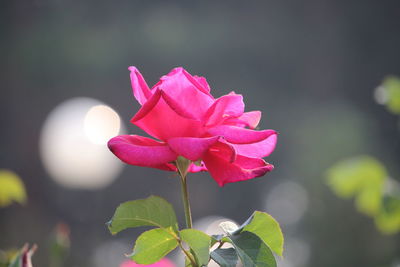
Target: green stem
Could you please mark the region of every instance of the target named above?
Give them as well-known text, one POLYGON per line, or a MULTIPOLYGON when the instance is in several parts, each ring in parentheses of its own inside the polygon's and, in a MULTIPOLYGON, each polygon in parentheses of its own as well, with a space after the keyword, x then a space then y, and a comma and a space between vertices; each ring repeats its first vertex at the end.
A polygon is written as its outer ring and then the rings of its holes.
MULTIPOLYGON (((181 187, 182 197, 184 209, 186 223, 186 227, 189 229, 192 228, 192 219, 190 206, 189 199, 188 189, 187 182, 187 178, 186 180, 188 169, 191 163, 191 161, 182 157, 178 157, 176 161, 175 160, 175 164, 178 170, 178 173, 181 179, 181 187)), ((190 249, 190 252, 185 250, 180 243, 180 246, 183 251, 191 263, 191 267, 198 267, 198 265, 194 258, 194 253, 192 249, 190 249)))
POLYGON ((192 219, 190 206, 189 199, 187 184, 186 175, 183 175, 179 172, 181 179, 182 198, 184 207, 185 216, 186 224, 187 228, 192 228, 192 219))
POLYGON ((183 248, 181 241, 179 241, 179 246, 188 259, 191 263, 191 264, 193 267, 197 266, 197 264, 192 254, 183 248))

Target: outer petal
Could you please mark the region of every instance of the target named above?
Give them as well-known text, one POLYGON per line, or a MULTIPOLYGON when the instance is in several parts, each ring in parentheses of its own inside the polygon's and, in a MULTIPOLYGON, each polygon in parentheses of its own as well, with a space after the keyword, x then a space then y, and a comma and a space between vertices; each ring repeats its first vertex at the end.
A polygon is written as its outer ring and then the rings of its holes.
POLYGON ((108 143, 108 148, 121 160, 128 164, 139 166, 157 168, 171 170, 175 169, 168 163, 173 161, 177 158, 177 154, 170 149, 167 144, 153 140, 153 139, 135 135, 123 135, 112 138, 108 143))
POLYGON ((242 115, 244 110, 243 96, 233 93, 228 94, 217 99, 214 103, 207 111, 203 119, 206 126, 214 126, 219 124, 230 117, 238 117, 242 115))
POLYGON ((243 144, 247 144, 251 143, 258 142, 267 138, 272 135, 276 134, 276 131, 270 130, 256 131, 235 126, 225 125, 219 125, 208 130, 208 133, 212 135, 223 136, 228 142, 232 143, 243 144))
POLYGON ((132 123, 138 126, 151 135, 165 141, 173 137, 183 137, 181 136, 194 137, 201 136, 204 132, 201 122, 191 118, 187 117, 188 113, 181 112, 180 108, 175 106, 175 103, 170 99, 166 100, 163 96, 163 92, 157 89, 154 94, 131 120, 132 123))
POLYGON ((214 102, 214 98, 210 95, 208 90, 204 88, 201 83, 200 83, 187 72, 182 68, 175 68, 167 75, 162 77, 160 81, 157 85, 158 88, 165 92, 168 96, 176 101, 182 108, 192 115, 192 117, 201 118, 207 110, 214 102))
POLYGON ((138 102, 142 105, 147 102, 147 101, 152 95, 152 94, 146 82, 141 74, 137 68, 131 65, 128 69, 130 70, 131 86, 132 84, 133 93, 138 102))
POLYGON ((217 153, 209 152, 203 159, 208 170, 215 181, 221 186, 225 185, 227 183, 242 181, 262 176, 269 171, 273 170, 273 165, 266 163, 264 160, 255 158, 250 158, 239 155, 237 155, 235 162, 231 162, 226 158, 222 156, 217 153))
POLYGON ((177 154, 182 156, 192 161, 196 161, 202 158, 205 152, 221 138, 218 136, 213 136, 215 137, 203 138, 182 137, 172 138, 167 141, 167 142, 171 149, 177 153, 177 154))
POLYGON ((255 129, 258 125, 261 118, 261 111, 250 111, 252 112, 247 112, 243 113, 240 117, 236 118, 231 118, 225 121, 224 124, 228 124, 233 125, 240 127, 248 127, 251 129, 255 129))
POLYGON ((244 156, 256 158, 260 158, 268 156, 274 151, 277 141, 277 134, 274 134, 269 136, 269 137, 262 141, 250 144, 232 144, 237 152, 239 154, 244 156))

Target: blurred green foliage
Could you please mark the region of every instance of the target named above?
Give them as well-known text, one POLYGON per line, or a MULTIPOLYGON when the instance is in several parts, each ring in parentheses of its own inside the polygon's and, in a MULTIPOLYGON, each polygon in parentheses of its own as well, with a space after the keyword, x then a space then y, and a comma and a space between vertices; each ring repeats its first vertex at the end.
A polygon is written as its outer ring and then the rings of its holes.
POLYGON ((389 233, 395 233, 400 231, 400 197, 385 196, 384 199, 382 209, 381 209, 379 214, 375 217, 375 222, 377 226, 382 232, 389 233))
POLYGON ((388 234, 396 233, 400 231, 400 195, 393 194, 385 191, 386 188, 391 187, 391 192, 396 192, 398 185, 392 182, 384 165, 376 159, 370 156, 365 155, 340 161, 331 167, 327 172, 327 182, 336 195, 343 198, 349 198, 354 197, 356 206, 359 211, 374 218, 377 228, 382 232, 388 234))
POLYGON ((362 212, 372 216, 377 214, 381 206, 381 202, 384 182, 387 176, 386 170, 380 162, 369 156, 361 156, 359 157, 340 161, 328 170, 328 183, 336 194, 341 197, 346 198, 354 197, 358 209, 362 212))
POLYGON ((31 259, 33 255, 37 249, 37 247, 35 244, 31 247, 29 247, 29 244, 25 244, 20 250, 16 250, 0 251, 0 267, 32 267, 32 264, 31 259))
POLYGON ((58 223, 53 231, 52 235, 50 236, 49 251, 49 260, 50 262, 49 267, 60 267, 64 266, 67 257, 69 253, 70 247, 70 230, 68 225, 64 223, 58 223))
POLYGON ((382 90, 383 96, 382 102, 384 103, 389 111, 395 114, 400 114, 400 78, 399 78, 395 76, 389 76, 384 79, 384 80, 382 84, 378 89, 382 90))
MULTIPOLYGON (((383 233, 392 234, 400 232, 400 186, 397 182, 390 178, 384 165, 376 159, 367 155, 342 160, 331 167, 327 172, 327 182, 330 187, 339 197, 346 198, 354 197, 356 206, 359 211, 374 218, 376 227, 383 233)), ((377 89, 375 97, 378 103, 385 105, 390 112, 400 115, 400 78, 393 76, 388 76, 377 89)))
POLYGON ((13 172, 8 170, 2 169, 4 170, 0 170, 0 207, 4 207, 10 205, 13 201, 23 204, 26 202, 26 191, 23 183, 19 177, 13 172))
MULTIPOLYGON (((60 267, 64 266, 66 258, 69 252, 70 244, 70 233, 69 226, 63 223, 58 223, 49 238, 50 243, 49 244, 49 267, 60 267)), ((34 244, 31 248, 27 243, 20 249, 14 249, 0 250, 0 267, 32 267, 31 258, 35 252, 38 246, 34 244)))
POLYGON ((0 267, 8 267, 11 262, 15 259, 19 252, 18 250, 14 249, 9 249, 7 250, 0 250, 0 267))

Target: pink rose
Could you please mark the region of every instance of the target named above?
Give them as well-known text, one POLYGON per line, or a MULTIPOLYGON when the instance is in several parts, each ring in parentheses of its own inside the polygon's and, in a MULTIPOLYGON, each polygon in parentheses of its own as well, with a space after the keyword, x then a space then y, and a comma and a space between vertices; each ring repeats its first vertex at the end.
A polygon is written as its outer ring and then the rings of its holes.
POLYGON ((121 267, 140 267, 144 266, 151 267, 175 267, 175 264, 174 266, 173 262, 166 258, 164 258, 159 261, 153 264, 148 265, 144 265, 138 264, 131 260, 128 260, 124 262, 119 266, 121 267))
POLYGON ((112 138, 108 143, 110 150, 120 159, 128 164, 172 171, 177 171, 173 163, 179 155, 199 164, 190 163, 189 172, 209 171, 214 180, 221 186, 227 183, 246 180, 261 176, 272 170, 274 166, 261 159, 272 153, 277 141, 277 133, 273 130, 253 130, 259 123, 261 116, 261 111, 244 112, 244 105, 242 96, 233 92, 216 99, 210 93, 210 87, 204 77, 193 76, 181 67, 173 69, 169 74, 162 77, 159 82, 150 89, 137 68, 129 67, 133 94, 142 107, 130 121, 158 140, 136 135, 123 135, 112 138))

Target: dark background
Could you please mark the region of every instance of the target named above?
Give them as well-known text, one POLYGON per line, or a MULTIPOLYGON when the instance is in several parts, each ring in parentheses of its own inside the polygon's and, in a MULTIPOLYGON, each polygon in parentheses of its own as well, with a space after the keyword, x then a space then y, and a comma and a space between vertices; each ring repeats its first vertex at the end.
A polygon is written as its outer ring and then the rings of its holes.
MULTIPOLYGON (((283 226, 289 245, 291 238, 297 240, 297 251, 304 260, 296 261, 297 254, 288 254, 281 266, 352 267, 398 266, 400 243, 398 235, 389 236, 379 233, 371 219, 357 212, 352 201, 336 198, 323 181, 326 169, 342 158, 368 153, 383 161, 394 179, 400 177, 398 119, 376 103, 373 97, 374 90, 388 74, 400 74, 400 1, 336 1, 319 0, 295 1, 137 1, 2 0, 0 4, 0 89, 0 167, 11 169, 21 176, 27 188, 29 200, 26 206, 15 205, 0 210, 0 248, 19 247, 26 241, 40 245, 34 260, 34 266, 48 266, 47 246, 49 233, 60 220, 71 227, 71 251, 65 266, 107 266, 96 262, 96 256, 107 251, 118 255, 128 252, 138 231, 125 232, 115 237, 111 236, 104 225, 120 202, 155 194, 165 197, 177 207, 179 220, 183 222, 178 179, 170 173, 127 165, 119 178, 107 188, 97 191, 66 189, 53 182, 45 170, 39 156, 38 144, 41 128, 49 112, 64 100, 79 96, 96 98, 112 106, 121 116, 130 133, 141 133, 128 121, 140 107, 132 97, 127 66, 134 65, 138 67, 150 85, 155 84, 160 76, 177 66, 184 66, 190 73, 205 76, 211 86, 213 95, 218 97, 233 90, 244 95, 247 110, 262 110, 263 117, 259 128, 277 129, 280 133, 277 149, 267 160, 277 168, 263 178, 219 187, 207 173, 190 175, 189 182, 194 220, 210 215, 221 215, 242 223, 255 209, 265 209, 265 201, 276 185, 290 180, 307 192, 307 210, 297 223, 283 226), (117 240, 129 245, 124 249, 111 249, 117 240)), ((117 261, 108 266, 119 266, 117 261)))

